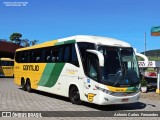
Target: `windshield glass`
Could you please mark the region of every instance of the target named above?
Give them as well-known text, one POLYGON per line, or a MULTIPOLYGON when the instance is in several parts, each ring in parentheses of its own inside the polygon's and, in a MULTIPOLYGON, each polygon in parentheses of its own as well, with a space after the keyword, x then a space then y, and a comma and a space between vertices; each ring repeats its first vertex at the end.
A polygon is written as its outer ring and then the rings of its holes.
POLYGON ((114 86, 122 86, 120 87, 129 86, 134 86, 139 84, 139 73, 138 66, 135 54, 132 48, 126 48, 114 47, 102 46, 98 46, 98 51, 100 51, 104 56, 104 66, 101 70, 102 78, 101 82, 107 85, 114 86))

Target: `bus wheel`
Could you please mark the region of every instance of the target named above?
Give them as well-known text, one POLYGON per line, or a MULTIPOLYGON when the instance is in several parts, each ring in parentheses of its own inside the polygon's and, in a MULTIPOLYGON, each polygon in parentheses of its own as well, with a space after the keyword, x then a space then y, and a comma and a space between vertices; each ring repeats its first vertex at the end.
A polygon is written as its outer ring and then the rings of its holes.
POLYGON ((30 80, 28 79, 27 78, 26 84, 26 88, 28 92, 31 92, 32 91, 31 86, 30 80))
POLYGON ((80 99, 80 95, 77 87, 76 86, 72 86, 70 89, 69 94, 70 102, 71 100, 72 104, 77 104, 78 105, 82 103, 82 101, 80 99))
POLYGON ((22 89, 25 91, 27 90, 26 87, 26 85, 24 79, 22 79, 21 82, 22 89))

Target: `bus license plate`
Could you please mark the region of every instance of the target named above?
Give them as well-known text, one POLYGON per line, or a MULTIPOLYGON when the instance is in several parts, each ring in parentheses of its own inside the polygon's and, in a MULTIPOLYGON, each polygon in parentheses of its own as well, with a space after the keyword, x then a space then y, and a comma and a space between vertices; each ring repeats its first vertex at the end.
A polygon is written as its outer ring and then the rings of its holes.
POLYGON ((128 102, 130 100, 128 98, 124 98, 123 100, 122 98, 122 102, 128 102))

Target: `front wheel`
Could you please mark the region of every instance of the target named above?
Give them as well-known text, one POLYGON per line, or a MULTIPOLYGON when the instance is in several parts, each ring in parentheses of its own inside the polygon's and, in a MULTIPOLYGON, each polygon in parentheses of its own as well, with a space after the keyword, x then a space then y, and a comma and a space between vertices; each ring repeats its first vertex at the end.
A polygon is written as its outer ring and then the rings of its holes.
POLYGON ((82 101, 80 99, 80 95, 77 87, 73 86, 73 88, 72 86, 69 92, 69 96, 70 100, 72 103, 73 104, 77 104, 78 105, 82 103, 82 101))

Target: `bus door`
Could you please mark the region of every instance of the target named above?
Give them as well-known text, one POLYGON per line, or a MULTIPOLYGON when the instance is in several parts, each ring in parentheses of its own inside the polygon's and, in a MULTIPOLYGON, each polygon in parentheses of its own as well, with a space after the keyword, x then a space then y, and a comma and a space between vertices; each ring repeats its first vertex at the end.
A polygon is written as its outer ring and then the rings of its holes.
POLYGON ((98 59, 96 55, 91 53, 87 53, 86 64, 86 72, 87 76, 88 77, 84 78, 84 93, 86 98, 85 100, 87 99, 88 102, 93 102, 97 99, 96 98, 98 99, 98 91, 96 87, 97 85, 98 87, 99 74, 98 59))

